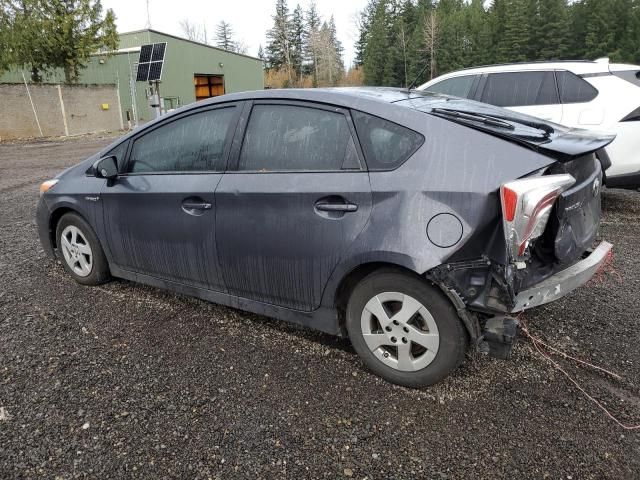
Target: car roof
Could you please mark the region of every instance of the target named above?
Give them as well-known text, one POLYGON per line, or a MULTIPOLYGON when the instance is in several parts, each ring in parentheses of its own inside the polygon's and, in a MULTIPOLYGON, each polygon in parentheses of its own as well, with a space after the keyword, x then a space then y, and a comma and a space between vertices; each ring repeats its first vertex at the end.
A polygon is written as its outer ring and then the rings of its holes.
POLYGON ((388 87, 338 87, 334 88, 307 88, 285 89, 268 89, 226 94, 222 96, 211 98, 197 103, 197 105, 213 104, 223 102, 247 100, 300 100, 334 104, 348 107, 360 101, 370 101, 388 104, 407 99, 410 94, 407 89, 388 87))
POLYGON ((575 61, 571 60, 567 61, 548 61, 521 63, 500 64, 481 66, 459 70, 442 76, 441 78, 448 76, 456 76, 462 74, 466 75, 470 74, 487 73, 516 71, 547 70, 567 70, 579 75, 583 74, 600 73, 609 73, 609 64, 608 59, 594 61, 575 61))

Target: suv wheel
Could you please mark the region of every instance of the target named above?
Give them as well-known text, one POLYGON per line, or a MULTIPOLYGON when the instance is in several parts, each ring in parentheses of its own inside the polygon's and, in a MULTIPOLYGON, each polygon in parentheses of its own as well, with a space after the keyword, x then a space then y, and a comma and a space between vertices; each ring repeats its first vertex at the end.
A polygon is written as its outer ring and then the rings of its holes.
POLYGON ((64 268, 77 282, 86 285, 96 285, 106 282, 110 277, 108 263, 98 240, 90 226, 77 214, 69 213, 63 216, 58 223, 56 230, 57 247, 64 268))
POLYGON ((355 288, 349 300, 346 315, 346 326, 353 346, 367 367, 375 373, 390 382, 409 387, 421 387, 435 384, 444 378, 463 362, 468 343, 467 333, 450 301, 437 289, 418 277, 395 271, 378 271, 364 278, 355 288))

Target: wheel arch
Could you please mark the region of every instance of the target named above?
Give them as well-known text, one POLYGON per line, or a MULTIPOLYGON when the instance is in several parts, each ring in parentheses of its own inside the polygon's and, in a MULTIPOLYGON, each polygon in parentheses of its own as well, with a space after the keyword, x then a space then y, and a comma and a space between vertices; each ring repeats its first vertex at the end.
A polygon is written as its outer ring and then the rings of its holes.
POLYGON ((51 213, 49 217, 49 240, 52 247, 55 251, 57 247, 56 231, 58 223, 63 216, 68 213, 72 213, 77 215, 90 225, 86 217, 79 211, 66 205, 62 205, 54 209, 51 213))
POLYGON ((382 270, 391 270, 402 273, 421 278, 420 274, 405 264, 387 261, 370 261, 356 266, 343 275, 333 293, 332 302, 333 306, 337 311, 338 322, 340 331, 345 331, 345 315, 347 304, 353 290, 363 278, 374 272, 382 270))

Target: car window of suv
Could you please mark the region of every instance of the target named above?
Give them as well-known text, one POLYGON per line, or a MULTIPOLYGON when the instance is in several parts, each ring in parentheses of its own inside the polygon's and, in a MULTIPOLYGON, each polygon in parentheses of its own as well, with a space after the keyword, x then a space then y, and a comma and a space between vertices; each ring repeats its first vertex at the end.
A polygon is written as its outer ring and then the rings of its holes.
POLYGON ((424 142, 424 137, 417 132, 375 116, 356 111, 352 111, 357 133, 363 149, 369 170, 391 170, 396 168, 406 161, 424 142))
POLYGON ((153 130, 136 139, 133 144, 129 157, 128 172, 134 173, 161 172, 223 171, 225 167, 223 154, 228 131, 234 117, 234 106, 201 112, 180 118, 153 130))
POLYGON ((584 103, 589 102, 596 98, 598 94, 598 90, 586 81, 573 73, 568 71, 557 71, 556 74, 560 96, 561 100, 563 104, 570 103, 584 103))
POLYGON ((344 114, 317 108, 292 105, 269 105, 255 105, 252 109, 240 156, 238 169, 244 171, 334 171, 344 169, 361 169, 354 141, 351 135, 348 122, 344 114))
POLYGON ((530 106, 539 105, 550 105, 559 103, 555 81, 554 72, 537 71, 533 72, 509 72, 488 74, 486 82, 480 101, 502 107, 530 106))
POLYGON ((434 84, 426 89, 426 91, 454 96, 464 98, 470 98, 471 91, 476 75, 468 75, 447 79, 434 84))

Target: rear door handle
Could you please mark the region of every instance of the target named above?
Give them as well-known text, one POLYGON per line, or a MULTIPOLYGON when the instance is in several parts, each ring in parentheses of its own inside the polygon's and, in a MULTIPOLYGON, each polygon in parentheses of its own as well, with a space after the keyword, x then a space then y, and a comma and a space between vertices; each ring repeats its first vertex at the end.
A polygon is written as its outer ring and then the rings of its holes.
POLYGON ((209 210, 213 207, 211 203, 203 202, 193 202, 187 201, 182 203, 182 207, 185 209, 192 210, 209 210))
POLYGON ((330 212, 356 212, 358 209, 358 205, 349 203, 344 204, 334 203, 317 203, 315 206, 317 210, 321 211, 330 212))

